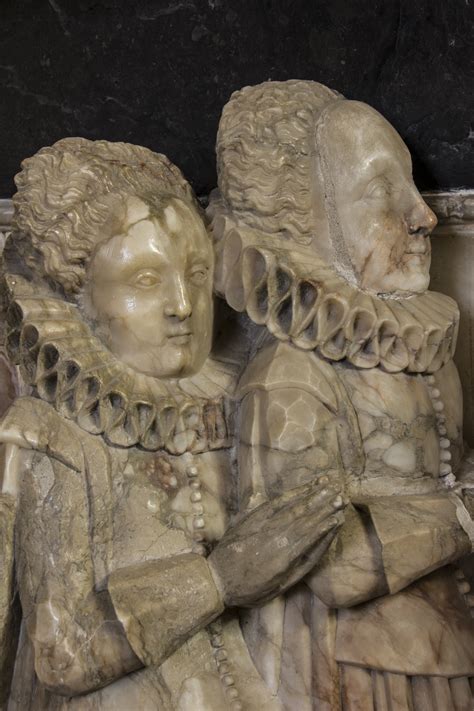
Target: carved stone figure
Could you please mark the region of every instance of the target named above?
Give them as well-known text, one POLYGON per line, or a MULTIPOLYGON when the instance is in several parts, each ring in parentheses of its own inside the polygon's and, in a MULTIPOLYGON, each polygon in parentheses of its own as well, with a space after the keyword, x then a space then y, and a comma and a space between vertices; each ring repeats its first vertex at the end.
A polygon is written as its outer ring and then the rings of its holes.
POLYGON ((239 383, 240 410, 239 439, 240 507, 246 511, 320 477, 336 483, 343 489, 345 521, 324 557, 308 576, 287 593, 246 614, 244 630, 254 663, 286 709, 328 711, 347 710, 466 711, 473 707, 469 678, 474 675, 474 627, 470 615, 469 585, 453 564, 471 552, 474 541, 470 492, 472 467, 463 456, 461 387, 453 360, 458 322, 458 306, 449 298, 429 291, 430 233, 437 221, 413 184, 409 151, 393 128, 375 110, 311 81, 268 82, 236 92, 224 108, 217 141, 219 188, 210 203, 217 253, 217 287, 230 306, 242 315, 242 332, 253 328, 254 353, 239 383))
POLYGON ((213 252, 200 208, 183 176, 166 158, 141 147, 71 138, 62 140, 25 161, 16 185, 14 229, 6 244, 4 262, 9 354, 21 373, 22 395, 7 412, 0 426, 4 468, 0 506, 2 587, 0 597, 2 704, 7 705, 17 608, 12 601, 17 586, 23 614, 8 709, 120 709, 200 711, 281 709, 281 703, 263 681, 249 655, 234 608, 241 603, 258 605, 305 577, 326 550, 342 521, 339 487, 312 482, 273 499, 237 521, 232 518, 236 501, 232 477, 234 390, 242 353, 213 341, 213 252))

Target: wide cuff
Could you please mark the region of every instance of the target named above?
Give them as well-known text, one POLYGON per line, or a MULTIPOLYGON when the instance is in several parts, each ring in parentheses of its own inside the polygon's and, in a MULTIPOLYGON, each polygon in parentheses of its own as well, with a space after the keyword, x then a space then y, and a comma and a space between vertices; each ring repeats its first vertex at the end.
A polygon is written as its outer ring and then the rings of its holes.
POLYGON ((206 560, 197 554, 185 554, 160 561, 150 561, 115 571, 109 576, 108 589, 117 615, 123 625, 128 640, 135 653, 145 665, 160 664, 193 634, 208 624, 225 609, 206 560))
POLYGON ((382 497, 357 505, 368 512, 380 543, 383 568, 390 594, 398 592, 415 580, 471 552, 471 544, 467 535, 459 523, 456 508, 448 494, 437 495, 382 497))

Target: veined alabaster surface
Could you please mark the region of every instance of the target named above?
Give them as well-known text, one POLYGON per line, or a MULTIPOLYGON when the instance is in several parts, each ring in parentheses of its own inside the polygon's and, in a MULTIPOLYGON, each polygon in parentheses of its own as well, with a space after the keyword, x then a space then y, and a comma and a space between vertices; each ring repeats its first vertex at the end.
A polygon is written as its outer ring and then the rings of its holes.
MULTIPOLYGON (((217 138, 219 187, 211 196, 209 211, 216 247, 216 290, 241 317, 242 328, 254 331, 250 359, 239 381, 239 464, 240 506, 249 511, 320 478, 338 484, 345 503, 343 523, 325 554, 305 579, 262 607, 251 607, 244 617, 244 635, 256 666, 286 708, 335 710, 344 709, 471 709, 474 648, 469 586, 459 566, 473 548, 472 461, 463 444, 461 384, 454 360, 460 313, 453 299, 428 289, 431 257, 430 235, 438 220, 413 183, 409 151, 392 127, 373 109, 311 81, 269 82, 237 91, 224 108, 217 138)), ((455 212, 455 199, 447 207, 445 217, 455 212)))
MULTIPOLYGON (((474 663, 472 600, 463 570, 473 546, 473 459, 463 441, 462 387, 454 360, 460 312, 454 299, 428 288, 435 214, 413 185, 409 152, 396 132, 376 111, 311 81, 270 82, 236 92, 223 110, 217 141, 219 183, 205 215, 180 171, 164 156, 131 144, 68 138, 42 150, 21 164, 12 218, 4 211, 3 289, 5 398, 0 430, 2 469, 0 504, 0 707, 10 710, 232 711, 471 710, 474 663)), ((454 212, 434 196, 429 202, 450 220, 454 212)))

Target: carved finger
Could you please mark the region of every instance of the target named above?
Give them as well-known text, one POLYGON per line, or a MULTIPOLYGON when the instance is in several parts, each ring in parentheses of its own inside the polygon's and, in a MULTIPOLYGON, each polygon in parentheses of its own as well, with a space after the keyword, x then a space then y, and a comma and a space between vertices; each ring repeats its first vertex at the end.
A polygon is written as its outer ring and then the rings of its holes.
POLYGON ((321 478, 295 488, 291 489, 275 499, 271 502, 272 508, 276 512, 286 508, 295 506, 299 502, 303 502, 323 492, 328 487, 328 481, 324 480, 327 478, 321 478))
POLYGON ((283 581, 280 589, 280 593, 284 592, 310 573, 319 562, 329 547, 337 534, 338 528, 333 528, 322 537, 315 546, 302 556, 296 563, 290 575, 283 581))
POLYGON ((332 511, 330 515, 325 517, 322 521, 316 522, 312 516, 308 515, 294 522, 292 529, 288 533, 292 548, 300 555, 304 555, 308 551, 324 536, 332 530, 340 527, 344 520, 344 515, 341 511, 337 512, 332 511))
MULTIPOLYGON (((280 583, 275 581, 270 590, 259 598, 258 604, 264 604, 278 595, 283 593, 301 580, 312 571, 333 541, 338 529, 334 529, 327 532, 321 540, 307 552, 294 561, 290 569, 283 574, 278 576, 280 583)), ((239 604, 243 606, 251 605, 255 604, 256 600, 241 600, 239 604)))
POLYGON ((295 499, 281 509, 290 515, 293 519, 297 519, 310 513, 317 518, 324 518, 333 511, 343 507, 345 503, 341 495, 338 487, 333 487, 326 485, 321 487, 317 487, 307 492, 302 496, 295 499))

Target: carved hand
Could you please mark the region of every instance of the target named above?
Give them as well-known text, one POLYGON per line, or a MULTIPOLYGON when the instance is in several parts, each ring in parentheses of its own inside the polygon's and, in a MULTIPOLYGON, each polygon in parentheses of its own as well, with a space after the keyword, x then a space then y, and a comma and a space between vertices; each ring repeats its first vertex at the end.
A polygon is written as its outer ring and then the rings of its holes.
POLYGON ((259 604, 281 593, 306 575, 319 560, 333 539, 344 518, 342 509, 346 504, 337 485, 329 484, 325 477, 315 483, 297 488, 261 505, 252 511, 226 533, 209 557, 208 562, 224 597, 226 606, 251 606, 259 604))

